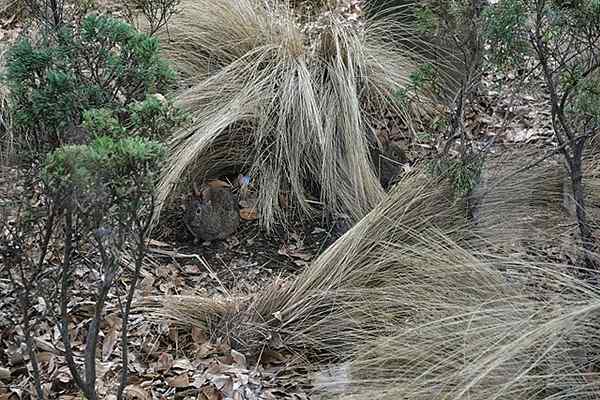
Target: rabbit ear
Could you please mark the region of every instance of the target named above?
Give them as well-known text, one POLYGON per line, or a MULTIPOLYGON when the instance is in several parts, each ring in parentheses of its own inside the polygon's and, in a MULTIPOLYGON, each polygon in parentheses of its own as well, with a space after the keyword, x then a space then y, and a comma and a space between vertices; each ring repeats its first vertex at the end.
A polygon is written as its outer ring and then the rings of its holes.
POLYGON ((202 195, 202 191, 198 189, 197 182, 195 181, 193 181, 192 184, 193 193, 194 197, 200 198, 204 197, 202 195))

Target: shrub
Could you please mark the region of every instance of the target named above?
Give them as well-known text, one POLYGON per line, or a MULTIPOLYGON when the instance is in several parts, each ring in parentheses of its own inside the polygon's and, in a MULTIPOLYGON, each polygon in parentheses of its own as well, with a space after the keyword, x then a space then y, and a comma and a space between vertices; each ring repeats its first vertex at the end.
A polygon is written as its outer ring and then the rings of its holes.
POLYGON ((117 399, 122 399, 128 372, 128 317, 145 253, 151 218, 154 211, 154 189, 165 152, 164 146, 158 142, 140 137, 115 138, 102 136, 85 145, 68 145, 60 147, 48 155, 41 175, 46 197, 43 203, 34 206, 23 204, 14 224, 0 220, 0 257, 4 267, 0 272, 7 274, 18 299, 19 314, 14 318, 20 318, 32 367, 33 384, 39 397, 43 393, 40 368, 31 331, 47 316, 32 312, 31 305, 41 296, 48 306, 49 315, 55 316, 65 351, 66 364, 76 385, 87 399, 98 400, 95 366, 100 325, 102 321, 107 297, 111 292, 118 296, 121 315, 123 322, 121 334, 122 367, 120 385, 116 386, 117 399), (97 280, 91 284, 89 298, 95 303, 94 312, 88 324, 84 349, 85 359, 83 367, 74 355, 74 347, 71 342, 69 304, 73 300, 71 293, 74 284, 81 275, 76 272, 83 268, 96 271, 97 280), (129 286, 121 285, 119 277, 129 277, 129 286), (59 240, 62 246, 49 246, 51 240, 59 240), (131 269, 122 261, 126 258, 131 260, 131 269))
POLYGON ((10 90, 10 102, 14 119, 14 129, 20 133, 22 141, 28 142, 34 150, 53 149, 72 141, 71 134, 83 125, 90 129, 92 120, 95 124, 110 114, 114 121, 124 127, 134 126, 140 134, 165 135, 170 127, 161 115, 172 115, 172 105, 168 102, 157 104, 148 96, 166 89, 174 80, 174 73, 160 56, 159 39, 138 32, 125 22, 105 16, 89 15, 81 20, 79 25, 72 26, 66 25, 55 31, 45 31, 39 40, 23 37, 8 51, 5 80, 10 90), (153 118, 140 118, 141 114, 155 113, 153 118), (154 111, 149 110, 147 102, 153 103, 154 111), (153 128, 145 124, 161 123, 153 128), (138 101, 145 105, 140 107, 138 101))
POLYGON ((519 63, 528 56, 537 62, 527 72, 538 72, 543 79, 551 107, 551 117, 557 148, 554 152, 561 154, 567 166, 571 180, 572 195, 574 199, 580 238, 584 249, 581 260, 590 269, 598 270, 600 265, 595 255, 594 233, 587 214, 585 188, 583 182, 583 175, 588 147, 600 130, 600 96, 598 90, 600 86, 600 6, 596 0, 587 0, 572 2, 541 0, 503 0, 487 11, 488 32, 493 58, 501 66, 519 63))

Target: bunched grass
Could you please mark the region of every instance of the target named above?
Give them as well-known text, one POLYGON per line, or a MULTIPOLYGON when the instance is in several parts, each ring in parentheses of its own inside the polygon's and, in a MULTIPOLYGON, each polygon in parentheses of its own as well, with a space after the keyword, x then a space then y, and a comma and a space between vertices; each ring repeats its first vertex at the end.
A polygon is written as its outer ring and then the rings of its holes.
MULTIPOLYGON (((500 194, 490 198, 486 215, 502 206, 502 197, 517 193, 526 205, 506 213, 507 220, 487 218, 477 221, 468 219, 464 201, 454 198, 454 190, 447 180, 416 173, 401 180, 388 197, 295 279, 275 282, 255 295, 213 299, 196 296, 161 298, 162 306, 154 312, 183 324, 199 327, 216 336, 226 333, 233 347, 257 358, 266 349, 281 345, 316 362, 336 362, 343 371, 332 384, 345 388, 339 399, 592 399, 600 396, 599 377, 595 367, 598 361, 600 292, 592 283, 574 277, 572 265, 549 259, 540 249, 549 243, 549 237, 542 236, 539 246, 528 227, 537 228, 528 222, 517 224, 520 218, 546 209, 552 221, 560 211, 568 221, 568 211, 548 208, 543 198, 557 186, 554 169, 532 170, 530 178, 538 177, 537 185, 531 190, 519 193, 518 184, 502 185, 500 178, 493 178, 500 194), (529 245, 529 254, 522 250, 510 252, 491 241, 493 230, 503 233, 500 237, 505 245, 514 242, 529 245)), ((598 183, 591 162, 586 179, 591 188, 598 183)), ((526 179, 522 183, 531 189, 532 180, 526 179)), ((551 226, 548 235, 555 234, 551 226)))
POLYGON ((328 215, 345 214, 355 221, 367 214, 383 197, 384 193, 370 162, 369 147, 378 143, 371 130, 374 120, 389 112, 400 115, 408 127, 417 119, 429 113, 432 105, 427 93, 411 93, 408 98, 397 95, 410 86, 410 76, 422 60, 414 49, 416 45, 427 47, 409 21, 396 17, 415 4, 406 4, 385 15, 376 14, 359 21, 350 21, 334 9, 314 7, 307 11, 297 2, 251 0, 183 1, 163 41, 163 47, 189 86, 179 97, 179 104, 193 115, 191 126, 175 133, 171 140, 171 154, 159 188, 159 201, 163 205, 174 191, 189 189, 182 182, 217 174, 225 162, 230 169, 233 159, 238 170, 251 175, 258 190, 258 213, 262 226, 269 229, 278 221, 284 221, 290 211, 305 217, 313 216, 316 208, 328 215), (289 209, 280 208, 279 198, 282 193, 289 198, 289 209))

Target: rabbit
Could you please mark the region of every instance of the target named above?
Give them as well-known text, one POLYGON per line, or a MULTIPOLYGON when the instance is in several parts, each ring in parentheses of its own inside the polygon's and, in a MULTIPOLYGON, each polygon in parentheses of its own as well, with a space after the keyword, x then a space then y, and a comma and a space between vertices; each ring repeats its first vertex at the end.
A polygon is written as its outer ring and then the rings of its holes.
POLYGON ((408 158, 402 147, 398 144, 385 139, 381 144, 381 148, 373 146, 371 150, 371 157, 381 184, 386 190, 395 183, 402 171, 404 164, 408 163, 408 158))
POLYGON ((219 239, 224 239, 235 233, 240 224, 240 219, 238 203, 236 197, 233 193, 230 185, 222 181, 209 181, 199 189, 194 183, 193 188, 193 193, 186 209, 184 220, 187 227, 197 240, 207 241, 207 242, 219 239))

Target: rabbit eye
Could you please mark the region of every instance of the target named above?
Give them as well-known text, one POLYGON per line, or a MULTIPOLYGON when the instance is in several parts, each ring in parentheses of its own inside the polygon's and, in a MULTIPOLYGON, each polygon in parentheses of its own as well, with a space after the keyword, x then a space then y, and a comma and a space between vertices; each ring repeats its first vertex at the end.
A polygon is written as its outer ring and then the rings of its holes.
POLYGON ((199 208, 197 208, 195 212, 197 214, 195 215, 200 215, 202 210, 199 208))

